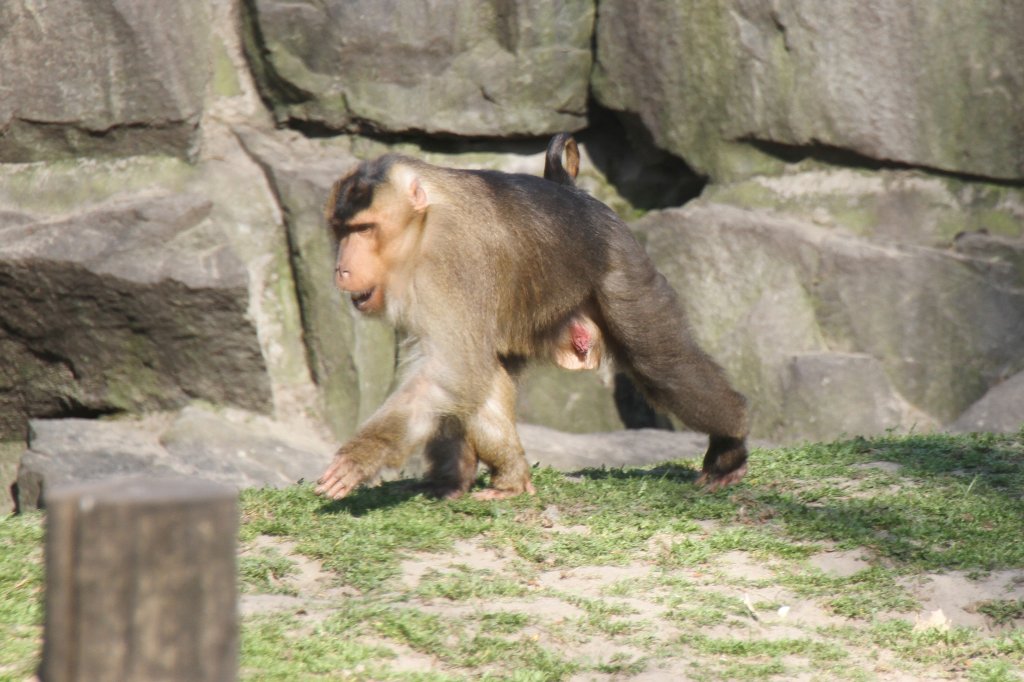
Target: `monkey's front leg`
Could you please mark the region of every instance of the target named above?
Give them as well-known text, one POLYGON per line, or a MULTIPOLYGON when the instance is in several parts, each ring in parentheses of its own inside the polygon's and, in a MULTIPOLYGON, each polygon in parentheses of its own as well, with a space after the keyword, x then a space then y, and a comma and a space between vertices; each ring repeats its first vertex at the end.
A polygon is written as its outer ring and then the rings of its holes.
POLYGON ((438 427, 438 414, 444 414, 450 402, 449 393, 422 374, 407 380, 360 429, 352 439, 338 450, 333 461, 318 480, 316 493, 335 500, 345 497, 362 483, 376 475, 383 466, 398 467, 404 463, 410 452, 422 446, 438 427))
POLYGON ((342 499, 364 482, 377 474, 382 465, 382 453, 387 446, 370 437, 356 437, 341 447, 336 454, 333 461, 317 481, 316 493, 325 497, 336 500, 342 499))

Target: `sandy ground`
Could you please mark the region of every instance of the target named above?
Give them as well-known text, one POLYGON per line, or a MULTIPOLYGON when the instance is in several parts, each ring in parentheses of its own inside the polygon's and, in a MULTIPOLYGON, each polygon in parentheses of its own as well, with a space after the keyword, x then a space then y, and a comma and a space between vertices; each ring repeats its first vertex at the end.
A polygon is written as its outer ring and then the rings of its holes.
MULTIPOLYGON (((771 641, 804 639, 839 642, 850 655, 840 664, 850 673, 861 671, 863 679, 902 681, 968 679, 968 671, 925 665, 902 659, 886 649, 871 646, 867 633, 872 623, 833 615, 815 599, 802 599, 776 581, 782 567, 739 550, 717 555, 699 566, 665 571, 655 561, 672 539, 654 537, 649 545, 650 559, 622 566, 591 566, 540 571, 528 582, 526 597, 479 600, 422 599, 412 594, 425 576, 471 569, 518 581, 523 573, 514 571, 515 560, 473 540, 457 542, 450 553, 413 555, 403 561, 393 597, 404 606, 458 618, 475 613, 505 611, 527 614, 530 624, 520 634, 571 660, 589 665, 639 659, 641 670, 615 674, 590 672, 574 675, 571 682, 629 680, 648 682, 690 680, 695 654, 674 643, 686 632, 716 638, 771 641), (745 613, 734 613, 726 622, 710 625, 692 625, 671 610, 681 608, 660 589, 630 590, 629 585, 644 584, 646 578, 668 576, 745 604, 745 613), (627 614, 613 617, 620 622, 634 623, 644 635, 640 646, 636 637, 607 635, 578 625, 587 617, 576 598, 597 599, 620 608, 627 614), (866 636, 829 637, 834 628, 863 630, 866 636), (762 604, 779 605, 767 610, 762 604)), ((989 599, 1024 599, 1024 570, 994 572, 978 580, 957 572, 918 576, 902 584, 920 605, 911 612, 885 614, 877 618, 903 618, 921 628, 944 630, 960 625, 992 632, 990 619, 976 611, 977 603, 989 599)), ((286 610, 312 620, 325 618, 338 601, 358 594, 341 584, 317 562, 296 553, 291 543, 263 536, 242 550, 249 554, 270 551, 290 557, 298 569, 286 582, 299 596, 243 594, 243 617, 286 610)), ((850 577, 872 565, 862 551, 825 551, 813 556, 801 567, 833 576, 850 577)), ((394 671, 473 673, 451 669, 442 662, 396 642, 369 641, 389 648, 397 655, 386 664, 394 671)), ((798 680, 835 679, 833 673, 821 671, 810 661, 799 656, 785 656, 786 674, 775 679, 798 680)), ((715 679, 715 661, 705 661, 700 679, 715 679)), ((574 533, 587 529, 553 524, 550 533, 574 533)), ((702 532, 715 533, 715 524, 707 521, 702 532)), ((1021 621, 1004 627, 1024 627, 1021 621)))

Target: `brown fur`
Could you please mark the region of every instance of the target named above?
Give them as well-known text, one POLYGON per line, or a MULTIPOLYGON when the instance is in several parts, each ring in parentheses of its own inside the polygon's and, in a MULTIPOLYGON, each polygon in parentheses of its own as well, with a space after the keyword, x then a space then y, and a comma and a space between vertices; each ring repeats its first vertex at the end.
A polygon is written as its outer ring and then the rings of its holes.
MULTIPOLYGON (((566 369, 573 370, 598 369, 604 356, 604 346, 599 327, 592 318, 595 313, 592 305, 588 305, 583 309, 577 311, 561 326, 556 336, 551 340, 550 355, 556 364, 566 369), (581 334, 586 337, 585 349, 573 342, 573 337, 581 334)), ((558 133, 549 142, 545 156, 544 178, 562 185, 575 186, 575 180, 578 174, 580 157, 578 147, 574 138, 569 133, 558 133), (563 156, 567 166, 562 165, 563 156)))
POLYGON ((492 488, 477 495, 489 499, 533 491, 529 469, 515 427, 515 372, 530 358, 556 359, 566 351, 565 365, 592 363, 591 352, 612 354, 652 402, 712 437, 703 467, 703 481, 714 487, 737 481, 745 470, 747 423, 745 399, 730 387, 722 369, 695 344, 676 296, 624 224, 607 207, 573 186, 579 158, 567 173, 549 147, 548 167, 555 182, 524 175, 440 168, 407 157, 389 156, 365 163, 335 185, 326 208, 327 221, 339 242, 337 281, 364 313, 385 314, 414 340, 419 351, 400 387, 340 450, 320 480, 317 492, 335 499, 343 497, 385 465, 399 466, 414 449, 425 447, 433 493, 449 498, 463 494, 473 484, 477 458, 490 468, 492 488))

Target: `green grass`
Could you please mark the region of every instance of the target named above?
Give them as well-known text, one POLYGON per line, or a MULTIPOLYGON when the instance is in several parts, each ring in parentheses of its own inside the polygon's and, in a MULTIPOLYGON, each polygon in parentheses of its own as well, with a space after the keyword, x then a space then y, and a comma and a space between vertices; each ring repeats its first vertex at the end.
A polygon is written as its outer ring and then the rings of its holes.
MULTIPOLYGON (((664 668, 698 680, 783 680, 801 676, 867 681, 890 667, 908 676, 1015 681, 1024 663, 1023 601, 997 595, 976 607, 997 629, 914 630, 912 619, 893 616, 919 610, 905 578, 956 569, 979 577, 995 570, 1024 568, 1024 433, 1011 436, 891 436, 755 452, 744 483, 711 495, 694 488, 694 463, 671 463, 653 468, 591 470, 569 477, 544 468, 534 472, 538 495, 499 502, 430 500, 397 483, 361 491, 338 503, 317 498, 308 486, 243 492, 241 542, 248 547, 261 535, 288 542, 244 553, 239 563, 242 592, 292 595, 296 608, 247 618, 242 630, 241 677, 248 680, 560 680, 577 673, 627 675, 664 668), (808 559, 826 549, 857 550, 871 561, 865 569, 842 579, 815 569, 808 559), (300 584, 290 548, 320 564, 336 592, 311 598, 300 584), (785 624, 775 613, 795 600, 806 600, 836 620, 825 628, 785 624), (645 568, 638 578, 600 583, 573 582, 575 571, 594 566, 645 568), (726 570, 724 554, 739 551, 765 570, 755 578, 726 570), (403 579, 403 563, 438 557, 412 585, 403 579), (567 616, 532 609, 538 603, 565 605, 567 616), (483 552, 494 558, 488 565, 473 562, 483 552), (786 625, 773 637, 762 633, 786 625)), ((41 616, 41 515, 0 519, 0 679, 24 680, 38 663, 41 616)))
POLYGON ((41 642, 42 608, 42 581, 43 577, 42 556, 43 524, 41 513, 0 517, 0 643, 0 680, 24 680, 29 678, 37 665, 41 642))
POLYGON ((296 591, 288 586, 285 580, 296 572, 294 562, 273 549, 266 549, 257 556, 243 556, 239 558, 238 569, 241 586, 244 591, 296 595, 296 591))
POLYGON ((995 599, 986 601, 979 605, 978 611, 992 618, 993 624, 1000 625, 1004 625, 1010 623, 1015 620, 1024 620, 1024 599, 1009 600, 1005 599, 995 599))

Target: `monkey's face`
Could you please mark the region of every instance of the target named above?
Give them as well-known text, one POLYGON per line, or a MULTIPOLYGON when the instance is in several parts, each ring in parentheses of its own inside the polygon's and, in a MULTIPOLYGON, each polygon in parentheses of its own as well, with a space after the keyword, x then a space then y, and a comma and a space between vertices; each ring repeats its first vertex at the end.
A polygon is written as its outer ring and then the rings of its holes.
POLYGON ((325 215, 338 247, 335 280, 340 290, 349 294, 356 309, 365 314, 378 314, 385 310, 390 289, 394 289, 400 298, 402 274, 412 269, 415 263, 413 252, 428 203, 426 194, 414 172, 394 169, 389 174, 364 163, 358 169, 335 184, 325 209, 325 215))

